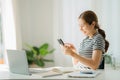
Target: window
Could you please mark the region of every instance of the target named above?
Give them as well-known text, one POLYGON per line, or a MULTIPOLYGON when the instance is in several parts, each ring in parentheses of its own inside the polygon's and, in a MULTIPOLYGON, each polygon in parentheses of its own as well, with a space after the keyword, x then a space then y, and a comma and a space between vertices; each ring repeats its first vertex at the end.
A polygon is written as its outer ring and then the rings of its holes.
POLYGON ((3 42, 2 29, 2 25, 1 12, 1 0, 0 1, 0 64, 3 64, 3 50, 4 52, 3 42))
POLYGON ((16 49, 16 30, 14 20, 14 16, 13 12, 14 14, 13 9, 13 2, 12 1, 14 0, 0 0, 0 64, 7 64, 7 59, 6 50, 9 49, 16 49))

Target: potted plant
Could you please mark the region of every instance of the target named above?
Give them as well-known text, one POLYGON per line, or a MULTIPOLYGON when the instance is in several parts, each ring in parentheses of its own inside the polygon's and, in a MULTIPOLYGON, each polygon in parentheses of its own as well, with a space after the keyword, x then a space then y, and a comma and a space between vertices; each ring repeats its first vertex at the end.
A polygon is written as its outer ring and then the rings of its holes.
POLYGON ((105 63, 108 64, 110 64, 113 69, 117 68, 116 67, 115 57, 111 54, 108 53, 104 55, 105 59, 105 63))
POLYGON ((26 44, 26 45, 29 49, 26 50, 25 48, 25 50, 27 54, 28 63, 29 65, 34 64, 35 64, 40 67, 44 67, 45 66, 45 62, 53 62, 53 60, 43 58, 45 57, 45 56, 49 54, 54 52, 55 49, 53 49, 49 50, 48 47, 49 49, 49 44, 47 43, 46 43, 42 44, 42 45, 38 47, 29 45, 30 44, 26 44))
POLYGON ((105 59, 105 63, 107 64, 111 64, 112 62, 112 55, 107 53, 104 55, 105 59))

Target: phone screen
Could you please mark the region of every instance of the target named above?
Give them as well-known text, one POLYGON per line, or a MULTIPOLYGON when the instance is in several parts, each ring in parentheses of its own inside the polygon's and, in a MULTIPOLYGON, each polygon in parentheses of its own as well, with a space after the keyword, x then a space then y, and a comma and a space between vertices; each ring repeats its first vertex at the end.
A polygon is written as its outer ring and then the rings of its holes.
POLYGON ((64 46, 64 41, 63 43, 62 39, 57 39, 60 45, 64 46))

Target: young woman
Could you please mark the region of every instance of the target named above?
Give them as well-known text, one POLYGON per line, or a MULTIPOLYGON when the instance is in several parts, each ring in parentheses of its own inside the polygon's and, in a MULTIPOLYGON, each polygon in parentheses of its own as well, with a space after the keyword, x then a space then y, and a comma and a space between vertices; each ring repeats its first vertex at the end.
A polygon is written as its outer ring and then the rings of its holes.
POLYGON ((86 37, 81 43, 80 45, 79 54, 77 52, 74 46, 72 45, 74 44, 66 43, 65 44, 63 47, 62 45, 63 51, 66 55, 68 55, 72 56, 74 65, 75 65, 79 63, 86 68, 89 68, 94 69, 94 70, 99 68, 100 69, 104 69, 104 61, 103 54, 107 51, 109 46, 109 42, 105 39, 106 36, 104 30, 101 29, 98 24, 98 20, 96 14, 92 11, 89 10, 84 12, 79 16, 78 20, 79 22, 80 31, 82 31, 82 32, 86 37))

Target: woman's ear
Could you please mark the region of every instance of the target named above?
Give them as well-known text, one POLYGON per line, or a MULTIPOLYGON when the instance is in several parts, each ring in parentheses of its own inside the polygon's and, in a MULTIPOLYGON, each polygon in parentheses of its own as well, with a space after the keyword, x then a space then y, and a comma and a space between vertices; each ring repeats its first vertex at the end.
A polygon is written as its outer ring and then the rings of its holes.
POLYGON ((95 27, 95 23, 96 24, 94 20, 91 25, 93 27, 95 27))
POLYGON ((94 20, 92 23, 92 24, 94 27, 96 23, 95 22, 94 20))

